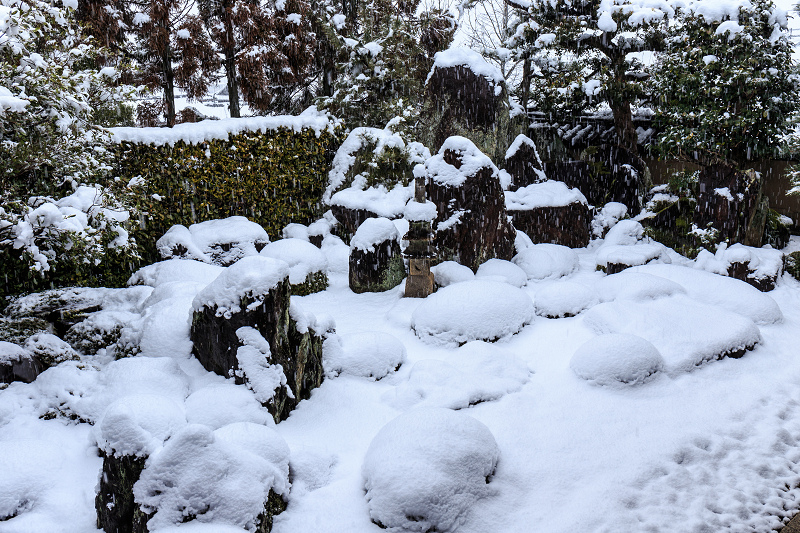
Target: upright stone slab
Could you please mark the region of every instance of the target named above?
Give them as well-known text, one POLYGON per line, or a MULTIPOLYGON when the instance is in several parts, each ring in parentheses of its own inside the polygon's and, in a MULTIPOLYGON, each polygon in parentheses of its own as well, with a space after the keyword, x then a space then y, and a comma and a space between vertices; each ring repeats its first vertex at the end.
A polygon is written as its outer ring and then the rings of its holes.
POLYGON ((547 180, 543 164, 537 149, 533 140, 523 134, 519 134, 512 143, 505 155, 504 170, 511 176, 511 188, 514 190, 547 180))
POLYGON ((321 347, 323 331, 317 332, 311 328, 299 333, 298 325, 290 316, 290 292, 289 267, 285 262, 262 256, 249 256, 229 267, 213 282, 197 295, 193 303, 194 311, 191 330, 194 354, 206 369, 226 377, 233 377, 240 385, 249 381, 246 373, 241 370, 236 354, 242 345, 236 331, 243 327, 253 327, 269 344, 268 364, 281 366, 291 395, 284 386, 277 388, 274 398, 265 404, 276 421, 284 420, 300 400, 308 398, 311 390, 321 384, 323 376, 321 347))
POLYGON ((514 227, 529 236, 534 244, 545 243, 557 244, 574 248, 584 247, 589 244, 592 218, 591 210, 585 197, 579 190, 570 188, 562 182, 552 181, 539 182, 505 193, 506 208, 513 221, 514 227))
POLYGON ((499 170, 470 140, 463 137, 449 137, 437 154, 415 169, 418 179, 427 179, 427 196, 436 206, 437 216, 434 222, 434 242, 438 259, 442 261, 453 260, 476 271, 479 265, 492 258, 510 260, 515 254, 514 244, 516 231, 508 219, 503 188, 499 178, 499 170))
POLYGON ((370 218, 363 222, 356 232, 351 241, 349 263, 349 286, 354 293, 374 292, 382 292, 397 286, 406 276, 405 269, 398 240, 400 235, 394 224, 387 218, 370 218))
POLYGON ((433 67, 426 81, 422 116, 426 117, 427 122, 422 141, 427 146, 433 150, 441 146, 450 136, 463 136, 472 139, 482 152, 488 155, 495 161, 501 161, 509 144, 509 117, 508 100, 505 82, 501 71, 489 63, 478 53, 469 49, 455 47, 435 54, 433 67))
POLYGON ((693 221, 699 228, 705 229, 709 224, 719 231, 719 241, 727 240, 731 243, 743 243, 750 246, 759 247, 763 244, 764 225, 766 221, 766 211, 759 208, 762 203, 763 180, 757 172, 741 172, 728 165, 719 164, 706 167, 700 173, 699 178, 697 200, 693 221))

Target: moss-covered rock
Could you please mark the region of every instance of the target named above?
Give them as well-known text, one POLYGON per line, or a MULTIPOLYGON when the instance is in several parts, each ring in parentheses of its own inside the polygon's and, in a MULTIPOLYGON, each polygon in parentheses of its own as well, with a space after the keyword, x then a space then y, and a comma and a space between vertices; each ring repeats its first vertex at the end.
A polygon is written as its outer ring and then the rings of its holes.
POLYGON ((349 259, 349 286, 354 293, 374 292, 382 292, 398 286, 406 276, 405 268, 399 244, 395 236, 364 248, 352 246, 349 259))
POLYGON ((146 527, 147 517, 135 502, 133 492, 133 486, 138 481, 146 461, 146 457, 134 456, 118 456, 100 451, 103 461, 99 485, 99 490, 95 499, 95 507, 97 515, 97 527, 108 533, 147 533, 146 527))
POLYGON ((295 284, 291 285, 291 295, 303 296, 314 293, 323 291, 328 288, 329 282, 328 277, 326 273, 321 271, 316 272, 310 272, 303 283, 295 284))
POLYGON ((46 320, 35 317, 0 317, 0 341, 10 342, 16 344, 22 344, 30 337, 38 333, 47 333, 51 331, 51 326, 46 320))
POLYGON ((785 260, 785 271, 791 275, 800 282, 800 251, 796 251, 786 255, 785 260))

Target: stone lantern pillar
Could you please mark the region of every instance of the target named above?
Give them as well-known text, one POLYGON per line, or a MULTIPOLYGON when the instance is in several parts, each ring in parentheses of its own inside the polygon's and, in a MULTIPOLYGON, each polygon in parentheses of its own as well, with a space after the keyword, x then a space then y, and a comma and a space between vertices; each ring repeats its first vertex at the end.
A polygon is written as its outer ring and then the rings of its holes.
POLYGON ((410 223, 409 231, 403 239, 409 241, 404 253, 409 261, 409 274, 406 281, 405 290, 405 297, 424 298, 434 292, 434 277, 430 269, 433 256, 431 245, 432 238, 431 223, 436 217, 436 206, 426 198, 425 177, 418 176, 415 180, 415 198, 406 206, 405 217, 410 223))

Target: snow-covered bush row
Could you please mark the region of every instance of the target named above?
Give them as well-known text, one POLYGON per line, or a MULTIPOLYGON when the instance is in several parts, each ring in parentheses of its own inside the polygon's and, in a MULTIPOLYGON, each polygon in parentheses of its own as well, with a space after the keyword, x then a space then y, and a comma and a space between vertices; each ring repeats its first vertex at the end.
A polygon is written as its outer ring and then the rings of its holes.
POLYGON ((565 246, 544 243, 529 246, 515 256, 512 261, 524 271, 530 280, 558 279, 572 273, 579 267, 579 258, 575 251, 565 246))
POLYGON ((156 246, 163 259, 177 258, 191 259, 225 267, 244 257, 258 254, 270 241, 268 234, 261 226, 241 216, 233 216, 223 219, 210 220, 188 226, 174 225, 157 241, 156 246))
POLYGON ((508 337, 518 332, 533 320, 534 314, 533 303, 527 293, 521 289, 502 282, 474 280, 450 285, 439 290, 422 301, 413 313, 411 326, 421 339, 432 344, 462 344, 476 340, 494 341, 508 337))
POLYGON ((662 356, 650 342, 638 336, 627 334, 606 334, 593 339, 580 346, 570 360, 570 366, 577 376, 600 385, 617 385, 621 384, 632 385, 643 383, 655 374, 663 369, 664 364, 662 356))
POLYGON ((373 439, 364 459, 363 470, 368 508, 372 520, 380 526, 395 531, 422 533, 430 531, 455 531, 463 522, 471 507, 479 500, 493 494, 489 482, 495 471, 500 453, 493 435, 486 426, 468 415, 446 409, 414 409, 399 416, 384 426, 373 439))

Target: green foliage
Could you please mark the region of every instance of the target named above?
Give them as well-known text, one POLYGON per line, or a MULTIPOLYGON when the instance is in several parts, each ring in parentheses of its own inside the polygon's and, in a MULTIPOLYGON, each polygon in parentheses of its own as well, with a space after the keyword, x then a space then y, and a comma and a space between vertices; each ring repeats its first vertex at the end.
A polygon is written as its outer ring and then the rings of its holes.
POLYGON ((140 228, 132 230, 145 261, 159 260, 155 245, 156 240, 174 224, 189 224, 236 215, 241 215, 263 226, 273 240, 279 238, 281 229, 291 222, 310 223, 322 215, 320 200, 327 183, 327 173, 336 147, 340 141, 338 132, 322 131, 318 137, 311 128, 296 132, 286 128, 264 132, 246 132, 230 136, 229 140, 216 140, 199 144, 178 143, 159 146, 123 142, 118 148, 117 171, 124 181, 133 180, 139 190, 137 206, 141 214, 140 228))
POLYGON ((785 263, 785 271, 787 272, 800 282, 800 251, 796 251, 791 253, 786 256, 785 263))
POLYGON ((772 0, 754 0, 751 7, 740 6, 738 20, 740 32, 717 31, 718 23, 710 23, 698 14, 686 13, 676 19, 667 53, 662 56, 653 77, 652 91, 658 95, 656 121, 661 132, 658 142, 660 155, 709 164, 716 162, 731 162, 740 167, 748 161, 768 159, 779 153, 782 139, 793 127, 790 119, 800 104, 800 77, 792 58, 793 47, 784 20, 782 24, 772 0))

